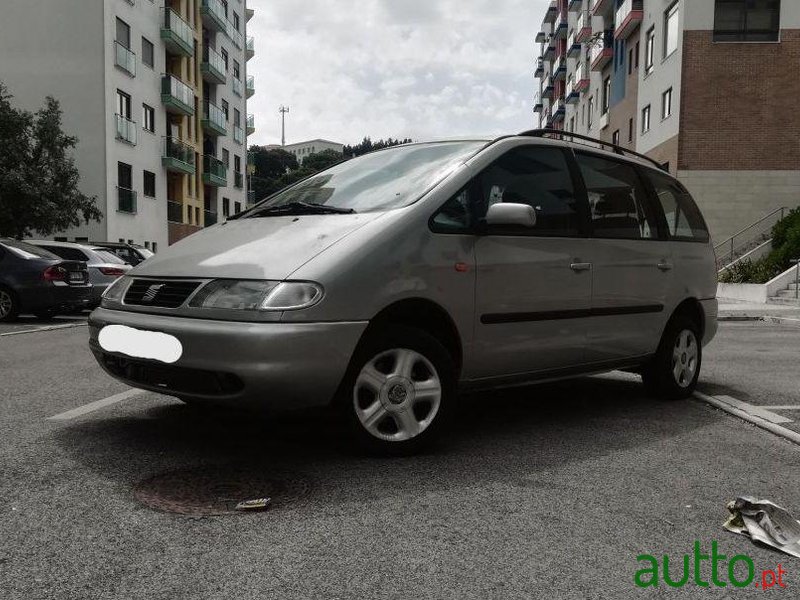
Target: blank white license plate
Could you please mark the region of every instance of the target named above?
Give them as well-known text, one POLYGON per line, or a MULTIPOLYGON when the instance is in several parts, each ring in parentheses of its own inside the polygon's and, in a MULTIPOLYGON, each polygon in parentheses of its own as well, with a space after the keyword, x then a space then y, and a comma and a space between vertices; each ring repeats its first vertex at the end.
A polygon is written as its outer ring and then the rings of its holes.
POLYGON ((154 360, 169 364, 177 362, 182 355, 183 349, 181 342, 174 336, 159 332, 142 330, 122 325, 107 325, 101 329, 98 335, 98 343, 105 351, 123 354, 135 358, 154 360))
POLYGON ((71 282, 82 282, 84 281, 84 277, 83 273, 79 272, 70 272, 69 277, 71 282))

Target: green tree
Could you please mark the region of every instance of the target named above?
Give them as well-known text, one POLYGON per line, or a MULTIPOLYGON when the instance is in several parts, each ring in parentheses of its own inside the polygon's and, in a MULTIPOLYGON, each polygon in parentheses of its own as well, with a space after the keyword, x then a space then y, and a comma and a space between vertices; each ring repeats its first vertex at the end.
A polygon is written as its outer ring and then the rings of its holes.
POLYGON ((261 146, 252 146, 249 151, 251 161, 255 168, 255 174, 262 178, 279 178, 288 171, 297 169, 299 165, 296 157, 292 154, 282 149, 268 149, 261 146))
POLYGON ((89 197, 78 191, 80 176, 71 153, 77 143, 77 138, 65 134, 61 128, 62 113, 58 101, 51 97, 46 97, 45 106, 35 113, 15 108, 11 102, 13 96, 9 94, 6 87, 0 81, 0 235, 22 238, 35 232, 44 236, 93 220, 99 221, 103 215, 96 205, 96 197, 89 197))
POLYGON ((331 149, 327 149, 310 155, 305 158, 301 168, 317 172, 322 171, 340 162, 344 159, 342 154, 331 149))

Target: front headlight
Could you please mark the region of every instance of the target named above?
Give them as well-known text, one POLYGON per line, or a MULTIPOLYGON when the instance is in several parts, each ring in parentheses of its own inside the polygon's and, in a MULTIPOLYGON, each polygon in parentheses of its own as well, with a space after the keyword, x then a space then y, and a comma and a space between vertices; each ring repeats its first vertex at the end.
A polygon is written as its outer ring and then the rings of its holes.
POLYGON ((194 308, 260 311, 282 311, 306 308, 318 302, 322 297, 322 289, 318 284, 305 282, 252 281, 233 280, 215 280, 204 286, 190 301, 189 306, 194 308))
POLYGON ((131 282, 131 278, 126 276, 121 276, 114 281, 110 286, 108 286, 101 296, 101 304, 110 303, 121 303, 127 289, 131 282))

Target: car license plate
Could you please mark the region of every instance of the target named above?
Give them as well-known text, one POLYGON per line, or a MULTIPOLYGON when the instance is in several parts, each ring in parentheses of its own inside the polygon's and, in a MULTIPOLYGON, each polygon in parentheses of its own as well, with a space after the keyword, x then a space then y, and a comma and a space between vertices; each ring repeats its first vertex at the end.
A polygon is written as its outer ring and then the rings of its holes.
POLYGON ((83 282, 85 279, 84 274, 81 272, 70 272, 69 276, 69 280, 72 282, 83 282))
POLYGON ((169 364, 177 362, 182 355, 183 349, 181 342, 174 336, 160 332, 141 330, 122 325, 107 325, 101 329, 98 335, 98 343, 105 351, 119 353, 135 358, 154 360, 169 364))

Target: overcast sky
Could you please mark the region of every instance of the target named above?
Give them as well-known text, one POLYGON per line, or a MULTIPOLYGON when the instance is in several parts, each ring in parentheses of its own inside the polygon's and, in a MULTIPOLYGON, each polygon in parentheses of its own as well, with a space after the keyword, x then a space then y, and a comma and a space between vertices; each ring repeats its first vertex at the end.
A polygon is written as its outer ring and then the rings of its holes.
POLYGON ((255 37, 256 56, 248 62, 248 75, 255 75, 256 95, 249 100, 248 111, 256 115, 256 133, 248 139, 253 144, 280 143, 280 104, 291 106, 287 119, 287 144, 321 137, 343 143, 357 143, 363 136, 423 139, 474 134, 503 134, 535 127, 533 109, 535 36, 549 0, 293 0, 248 0, 248 6, 256 10, 247 33, 255 37))

